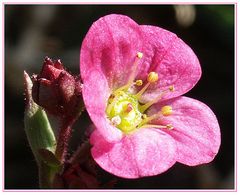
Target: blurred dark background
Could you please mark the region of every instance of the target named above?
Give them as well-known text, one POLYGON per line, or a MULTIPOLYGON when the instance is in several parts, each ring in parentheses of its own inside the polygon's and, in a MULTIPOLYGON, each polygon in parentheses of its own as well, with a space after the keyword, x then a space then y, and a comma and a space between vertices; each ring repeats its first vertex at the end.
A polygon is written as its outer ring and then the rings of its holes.
MULTIPOLYGON (((55 59, 60 58, 71 73, 79 74, 79 52, 82 41, 92 23, 102 16, 113 13, 126 14, 140 24, 146 24, 159 26, 175 33, 193 49, 201 62, 203 73, 201 80, 193 90, 186 95, 204 102, 214 111, 220 123, 222 138, 222 142, 220 150, 214 161, 206 165, 191 167, 180 164, 176 164, 168 171, 158 176, 139 179, 135 180, 119 179, 115 186, 116 189, 234 189, 235 173, 234 164, 235 160, 234 125, 234 23, 235 5, 9 5, 5 5, 5 189, 33 189, 38 188, 37 168, 25 135, 23 123, 24 104, 23 87, 23 71, 25 70, 30 74, 39 72, 45 55, 55 59)), ((75 149, 79 141, 80 131, 84 126, 79 121, 76 126, 71 150, 75 149)), ((103 172, 103 180, 111 177, 111 175, 103 172)), ((89 118, 85 111, 82 121, 89 118)))

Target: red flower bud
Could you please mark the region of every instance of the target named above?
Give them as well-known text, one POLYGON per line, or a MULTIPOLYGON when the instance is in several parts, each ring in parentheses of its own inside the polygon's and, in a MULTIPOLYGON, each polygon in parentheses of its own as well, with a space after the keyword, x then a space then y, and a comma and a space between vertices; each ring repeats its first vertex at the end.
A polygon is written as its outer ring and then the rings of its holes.
POLYGON ((47 57, 46 57, 43 64, 42 70, 39 75, 35 76, 33 80, 34 80, 33 89, 33 98, 35 102, 41 106, 48 112, 56 116, 59 116, 65 118, 75 118, 79 114, 82 109, 83 105, 81 90, 82 90, 82 85, 79 78, 73 76, 68 72, 64 69, 63 65, 60 60, 54 61, 47 57))

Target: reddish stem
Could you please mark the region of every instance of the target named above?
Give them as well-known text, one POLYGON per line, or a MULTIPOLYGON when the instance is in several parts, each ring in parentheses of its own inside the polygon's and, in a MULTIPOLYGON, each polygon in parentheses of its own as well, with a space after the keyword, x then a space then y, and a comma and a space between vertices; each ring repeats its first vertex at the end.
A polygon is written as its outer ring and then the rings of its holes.
POLYGON ((58 159, 63 163, 64 163, 67 152, 68 144, 69 140, 71 136, 72 130, 72 125, 74 124, 75 120, 76 119, 73 119, 67 122, 63 122, 63 123, 59 132, 59 136, 58 137, 56 150, 55 154, 58 159))

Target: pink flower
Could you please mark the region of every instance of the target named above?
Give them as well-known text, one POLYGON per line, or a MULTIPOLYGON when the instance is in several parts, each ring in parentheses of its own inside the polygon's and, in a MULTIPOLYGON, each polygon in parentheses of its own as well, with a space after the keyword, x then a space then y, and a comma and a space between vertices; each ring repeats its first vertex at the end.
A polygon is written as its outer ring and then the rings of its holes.
POLYGON ((91 152, 94 159, 103 169, 115 175, 126 178, 135 178, 156 175, 168 170, 174 163, 179 162, 191 166, 211 162, 219 150, 220 142, 220 131, 217 119, 209 107, 198 101, 181 95, 187 92, 197 83, 201 76, 201 68, 198 60, 192 49, 173 33, 158 27, 146 25, 139 25, 125 15, 108 15, 101 18, 92 25, 83 42, 80 57, 82 79, 84 84, 82 93, 87 110, 96 128, 91 135, 90 141, 93 146, 91 152))

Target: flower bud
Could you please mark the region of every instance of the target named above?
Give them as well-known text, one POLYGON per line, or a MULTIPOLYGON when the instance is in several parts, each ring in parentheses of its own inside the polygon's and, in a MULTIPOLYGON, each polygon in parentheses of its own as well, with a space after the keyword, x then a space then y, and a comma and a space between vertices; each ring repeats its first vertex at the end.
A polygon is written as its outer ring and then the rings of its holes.
POLYGON ((46 57, 44 61, 41 73, 34 77, 33 92, 33 98, 36 103, 44 108, 48 112, 56 116, 71 118, 75 118, 81 112, 83 105, 81 90, 82 90, 82 85, 79 78, 73 76, 68 72, 64 69, 63 65, 60 60, 54 61, 47 57, 46 57))

